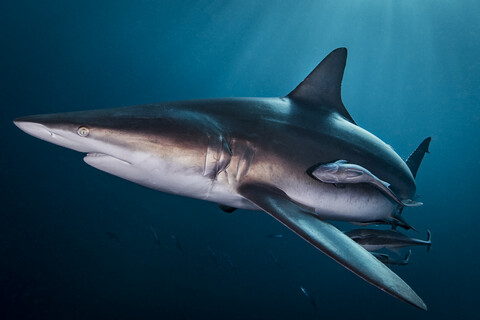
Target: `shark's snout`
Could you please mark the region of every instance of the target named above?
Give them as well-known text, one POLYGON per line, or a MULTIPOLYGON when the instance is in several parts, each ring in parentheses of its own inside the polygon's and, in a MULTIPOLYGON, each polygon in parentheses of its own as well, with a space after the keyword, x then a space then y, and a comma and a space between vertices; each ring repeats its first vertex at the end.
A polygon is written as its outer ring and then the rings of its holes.
POLYGON ((37 138, 48 141, 55 134, 49 130, 46 126, 41 123, 34 121, 33 117, 22 117, 14 120, 14 124, 20 129, 26 133, 37 138))
POLYGON ((44 115, 38 115, 22 117, 18 118, 13 121, 16 126, 23 131, 28 134, 39 139, 67 148, 82 152, 89 152, 96 151, 91 149, 88 142, 84 137, 88 135, 83 132, 85 131, 78 132, 78 126, 62 121, 53 115, 46 114, 44 115))

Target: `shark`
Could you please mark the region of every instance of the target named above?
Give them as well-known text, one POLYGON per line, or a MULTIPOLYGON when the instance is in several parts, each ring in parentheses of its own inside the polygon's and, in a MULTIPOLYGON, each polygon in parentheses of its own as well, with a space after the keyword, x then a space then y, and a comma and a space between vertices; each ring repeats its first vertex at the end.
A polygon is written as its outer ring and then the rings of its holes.
POLYGON ((388 183, 389 189, 399 199, 412 199, 416 191, 414 176, 428 147, 419 149, 405 162, 391 147, 371 133, 357 125, 343 104, 341 96, 341 85, 347 58, 347 48, 338 48, 330 53, 295 89, 285 96, 264 98, 223 98, 166 102, 117 108, 26 116, 15 119, 14 124, 23 131, 39 139, 86 154, 83 160, 90 166, 146 187, 169 193, 213 202, 228 210, 241 209, 264 211, 331 258, 366 281, 399 299, 425 311, 428 307, 409 285, 366 250, 334 226, 330 221, 343 221, 361 223, 388 220, 398 214, 401 206, 371 183, 352 183, 339 188, 333 184, 320 181, 311 174, 319 165, 342 160, 360 166, 382 181, 388 183))

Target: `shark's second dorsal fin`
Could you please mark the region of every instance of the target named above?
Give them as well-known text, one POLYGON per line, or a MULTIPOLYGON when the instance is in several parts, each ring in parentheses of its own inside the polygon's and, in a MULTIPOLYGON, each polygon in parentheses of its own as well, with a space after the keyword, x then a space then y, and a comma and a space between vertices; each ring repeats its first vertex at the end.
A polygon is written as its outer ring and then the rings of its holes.
POLYGON ((431 141, 431 137, 425 138, 422 142, 411 155, 407 158, 406 163, 410 170, 414 178, 415 178, 419 167, 424 157, 425 153, 429 153, 429 145, 431 141))
POLYGON ((314 104, 325 106, 333 109, 349 121, 355 123, 343 104, 341 97, 341 84, 346 63, 347 53, 347 48, 338 48, 330 53, 293 91, 288 94, 288 97, 295 100, 299 100, 314 104))

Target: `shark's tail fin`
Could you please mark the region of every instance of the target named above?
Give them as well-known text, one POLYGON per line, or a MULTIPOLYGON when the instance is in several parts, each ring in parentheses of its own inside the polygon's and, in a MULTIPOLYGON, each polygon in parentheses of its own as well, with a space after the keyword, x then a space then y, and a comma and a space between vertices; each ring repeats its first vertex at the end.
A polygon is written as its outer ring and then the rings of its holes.
POLYGON ((411 155, 407 158, 406 163, 410 170, 414 178, 415 178, 419 167, 424 157, 425 153, 429 153, 429 145, 431 141, 431 137, 425 138, 422 142, 411 155))
POLYGON ((428 244, 427 245, 427 253, 428 253, 431 247, 431 234, 430 230, 427 230, 428 236, 427 235, 427 240, 426 240, 428 244))

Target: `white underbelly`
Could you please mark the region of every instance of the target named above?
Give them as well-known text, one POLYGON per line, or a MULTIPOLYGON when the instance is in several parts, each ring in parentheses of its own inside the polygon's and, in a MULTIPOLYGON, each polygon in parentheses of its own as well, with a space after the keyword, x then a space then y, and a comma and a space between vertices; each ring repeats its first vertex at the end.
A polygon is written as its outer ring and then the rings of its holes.
MULTIPOLYGON (((204 166, 188 166, 179 159, 175 162, 162 160, 151 156, 145 153, 137 153, 131 162, 124 161, 108 155, 89 155, 84 158, 89 165, 106 172, 147 187, 164 192, 214 202, 233 207, 254 210, 260 209, 241 196, 236 191, 237 179, 233 179, 224 171, 216 177, 204 176, 204 166)), ((356 185, 348 185, 343 189, 307 184, 294 186, 287 184, 282 186, 277 186, 296 202, 310 208, 314 208, 316 214, 322 219, 358 222, 364 222, 380 220, 390 218, 395 209, 395 205, 376 189, 367 187, 363 188, 356 185)))
POLYGON ((314 208, 315 212, 321 219, 332 220, 356 222, 363 222, 376 221, 390 218, 395 211, 396 205, 381 193, 373 188, 368 188, 362 189, 357 186, 346 186, 342 189, 332 188, 323 188, 315 193, 305 192, 301 194, 291 196, 294 200, 308 207, 314 208))
POLYGON ((254 210, 258 210, 258 208, 236 193, 233 187, 229 184, 213 180, 209 177, 202 175, 203 168, 199 167, 197 168, 193 167, 186 169, 171 163, 162 161, 156 158, 138 155, 140 160, 136 163, 132 163, 121 160, 114 157, 102 154, 89 154, 84 159, 86 163, 98 169, 119 177, 141 185, 150 188, 163 192, 209 201, 237 208, 254 210))

